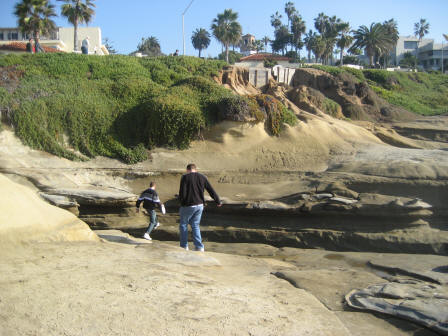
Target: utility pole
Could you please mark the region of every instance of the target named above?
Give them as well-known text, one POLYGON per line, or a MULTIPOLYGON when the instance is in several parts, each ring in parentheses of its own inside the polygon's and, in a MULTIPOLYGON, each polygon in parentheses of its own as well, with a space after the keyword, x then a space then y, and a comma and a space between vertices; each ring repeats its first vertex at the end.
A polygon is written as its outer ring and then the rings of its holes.
POLYGON ((183 42, 183 54, 185 57, 186 51, 185 32, 184 21, 184 17, 186 13, 192 4, 194 0, 191 0, 191 1, 182 14, 182 24, 183 42))
POLYGON ((443 75, 444 73, 444 43, 442 39, 442 61, 441 59, 442 63, 441 67, 442 73, 443 75))

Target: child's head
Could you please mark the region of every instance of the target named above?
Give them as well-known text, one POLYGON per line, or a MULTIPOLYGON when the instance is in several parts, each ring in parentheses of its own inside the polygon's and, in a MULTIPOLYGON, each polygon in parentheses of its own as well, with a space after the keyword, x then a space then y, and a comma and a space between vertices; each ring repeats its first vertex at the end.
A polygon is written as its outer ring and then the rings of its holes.
POLYGON ((152 181, 150 183, 150 188, 151 188, 155 189, 156 187, 156 183, 152 181))

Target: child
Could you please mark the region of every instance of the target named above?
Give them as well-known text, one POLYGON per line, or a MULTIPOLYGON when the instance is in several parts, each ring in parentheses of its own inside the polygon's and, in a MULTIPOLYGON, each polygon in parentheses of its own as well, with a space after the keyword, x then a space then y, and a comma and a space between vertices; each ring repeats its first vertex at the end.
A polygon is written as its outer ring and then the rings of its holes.
POLYGON ((155 191, 156 187, 156 182, 150 182, 150 188, 142 192, 136 203, 137 213, 138 213, 140 209, 140 205, 143 201, 143 206, 147 211, 150 217, 150 222, 146 232, 143 237, 144 239, 151 240, 150 234, 152 230, 160 225, 157 221, 157 217, 155 209, 157 205, 160 209, 163 215, 166 213, 164 205, 160 201, 157 192, 155 191))

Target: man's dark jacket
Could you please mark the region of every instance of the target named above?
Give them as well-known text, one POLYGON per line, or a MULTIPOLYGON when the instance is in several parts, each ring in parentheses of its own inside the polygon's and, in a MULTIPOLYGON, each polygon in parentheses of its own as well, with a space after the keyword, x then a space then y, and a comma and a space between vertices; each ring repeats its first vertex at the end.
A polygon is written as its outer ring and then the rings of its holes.
POLYGON ((204 189, 206 190, 217 204, 220 204, 221 202, 219 197, 212 187, 207 178, 203 175, 197 172, 192 172, 186 174, 182 176, 180 184, 179 196, 179 200, 182 206, 190 206, 203 204, 205 203, 204 194, 204 189))

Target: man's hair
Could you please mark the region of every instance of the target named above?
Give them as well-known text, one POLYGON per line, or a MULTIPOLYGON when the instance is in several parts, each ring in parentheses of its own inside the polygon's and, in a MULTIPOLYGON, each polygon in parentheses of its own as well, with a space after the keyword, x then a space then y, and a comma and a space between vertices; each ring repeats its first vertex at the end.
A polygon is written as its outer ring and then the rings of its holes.
POLYGON ((156 182, 152 181, 150 183, 150 187, 154 187, 156 184, 156 182))
POLYGON ((187 170, 189 171, 193 170, 197 168, 195 164, 193 163, 191 163, 187 165, 187 170))

